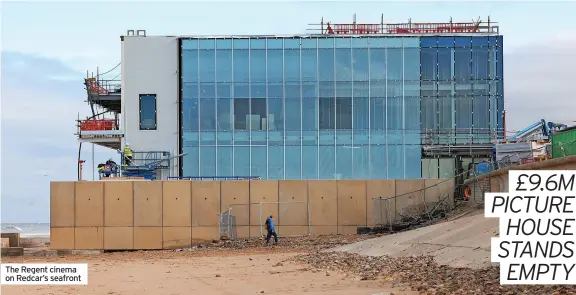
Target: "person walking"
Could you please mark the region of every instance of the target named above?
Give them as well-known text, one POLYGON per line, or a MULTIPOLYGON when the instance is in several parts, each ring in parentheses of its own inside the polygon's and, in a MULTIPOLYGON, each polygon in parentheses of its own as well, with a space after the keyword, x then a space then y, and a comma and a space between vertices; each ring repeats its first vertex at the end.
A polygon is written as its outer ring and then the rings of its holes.
POLYGON ((274 236, 274 245, 277 245, 278 243, 278 238, 277 234, 275 230, 275 226, 272 215, 270 215, 266 220, 266 224, 265 222, 267 232, 266 243, 267 248, 269 245, 270 240, 271 236, 274 236))

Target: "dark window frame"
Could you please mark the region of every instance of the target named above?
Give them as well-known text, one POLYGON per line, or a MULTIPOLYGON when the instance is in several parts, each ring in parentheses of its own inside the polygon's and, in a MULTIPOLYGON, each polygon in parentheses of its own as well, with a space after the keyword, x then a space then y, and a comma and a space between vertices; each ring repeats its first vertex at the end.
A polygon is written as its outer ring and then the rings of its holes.
POLYGON ((152 131, 157 130, 157 95, 155 94, 139 94, 139 130, 148 131, 152 131), (143 126, 142 121, 142 97, 152 96, 154 99, 154 125, 153 127, 149 127, 143 126))

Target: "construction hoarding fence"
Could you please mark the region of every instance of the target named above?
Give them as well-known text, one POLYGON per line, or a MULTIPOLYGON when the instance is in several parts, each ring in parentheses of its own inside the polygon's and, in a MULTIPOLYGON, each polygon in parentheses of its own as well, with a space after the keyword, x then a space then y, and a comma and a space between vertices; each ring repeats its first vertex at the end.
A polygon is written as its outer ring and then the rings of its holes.
POLYGON ((223 240, 233 240, 238 238, 257 237, 265 237, 268 233, 265 225, 267 217, 272 217, 274 221, 277 234, 284 236, 296 236, 309 235, 313 232, 310 220, 310 205, 308 201, 286 201, 284 202, 267 202, 240 204, 230 204, 224 211, 219 214, 219 237, 223 240))

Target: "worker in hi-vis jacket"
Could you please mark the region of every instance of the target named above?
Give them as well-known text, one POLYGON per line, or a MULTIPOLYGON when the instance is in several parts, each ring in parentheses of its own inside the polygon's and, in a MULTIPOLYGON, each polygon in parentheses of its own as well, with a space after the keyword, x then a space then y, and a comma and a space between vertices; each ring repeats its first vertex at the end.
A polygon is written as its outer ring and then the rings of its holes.
POLYGON ((124 162, 127 166, 131 165, 132 160, 133 156, 133 152, 131 148, 129 143, 126 143, 124 149, 123 154, 124 152, 124 162))

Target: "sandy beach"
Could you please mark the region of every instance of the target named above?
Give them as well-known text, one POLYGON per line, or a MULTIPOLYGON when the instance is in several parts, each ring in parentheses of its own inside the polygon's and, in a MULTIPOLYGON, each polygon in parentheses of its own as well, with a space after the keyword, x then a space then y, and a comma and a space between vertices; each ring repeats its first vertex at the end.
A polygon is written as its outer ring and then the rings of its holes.
POLYGON ((393 288, 381 281, 362 281, 358 278, 343 273, 312 270, 308 266, 286 261, 298 253, 278 252, 271 250, 194 252, 143 252, 100 254, 96 255, 58 257, 45 259, 37 257, 31 258, 8 259, 12 262, 52 262, 56 263, 77 262, 87 262, 89 266, 89 284, 85 286, 2 286, 2 294, 11 295, 27 294, 32 295, 48 295, 71 294, 94 295, 98 294, 135 295, 147 294, 160 295, 197 294, 331 294, 351 295, 388 294, 417 294, 393 288))
MULTIPOLYGON (((257 245, 261 242, 241 244, 240 249, 215 248, 187 249, 180 251, 147 251, 121 252, 81 255, 59 255, 46 246, 42 237, 35 237, 25 241, 29 245, 23 257, 7 257, 2 259, 2 263, 89 263, 89 284, 84 286, 2 286, 2 294, 11 295, 51 295, 68 294, 91 295, 101 294, 114 295, 134 295, 149 294, 153 295, 212 294, 339 294, 343 295, 400 294, 418 294, 402 288, 393 288, 384 281, 366 280, 337 271, 315 270, 308 265, 287 261, 298 254, 312 252, 293 246, 296 242, 286 246, 267 248, 257 245)), ((346 243, 340 236, 339 243, 346 243)), ((323 241, 329 244, 334 241, 323 241)))

